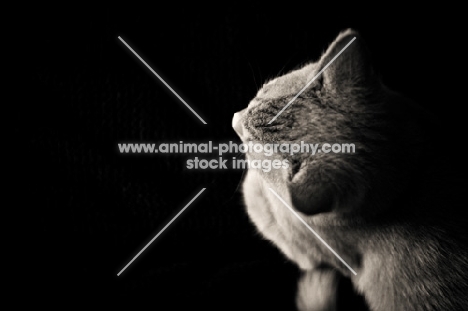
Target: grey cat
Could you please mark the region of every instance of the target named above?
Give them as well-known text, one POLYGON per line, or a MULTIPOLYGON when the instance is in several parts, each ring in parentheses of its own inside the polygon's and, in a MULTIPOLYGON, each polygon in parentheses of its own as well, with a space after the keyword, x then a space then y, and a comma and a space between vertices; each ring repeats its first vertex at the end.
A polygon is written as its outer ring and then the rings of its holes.
MULTIPOLYGON (((273 243, 303 271, 298 284, 296 304, 300 310, 336 310, 339 278, 350 278, 355 290, 363 295, 370 310, 468 310, 468 275, 466 267, 468 261, 467 222, 459 198, 465 189, 451 167, 450 156, 441 152, 435 155, 429 144, 437 141, 438 129, 436 119, 416 104, 384 86, 370 62, 367 48, 359 34, 353 30, 346 30, 339 35, 318 61, 279 77, 265 84, 246 108, 234 115, 233 126, 243 142, 252 141, 261 143, 288 142, 350 142, 356 144, 355 154, 334 153, 298 154, 275 153, 274 157, 289 162, 288 168, 267 172, 249 168, 243 184, 243 192, 248 215, 261 234, 273 243), (270 120, 355 36, 355 41, 283 112, 269 125, 270 120), (356 273, 355 275, 287 209, 269 188, 274 191, 305 220, 356 273)), ((247 159, 266 159, 265 154, 247 153, 247 159)))

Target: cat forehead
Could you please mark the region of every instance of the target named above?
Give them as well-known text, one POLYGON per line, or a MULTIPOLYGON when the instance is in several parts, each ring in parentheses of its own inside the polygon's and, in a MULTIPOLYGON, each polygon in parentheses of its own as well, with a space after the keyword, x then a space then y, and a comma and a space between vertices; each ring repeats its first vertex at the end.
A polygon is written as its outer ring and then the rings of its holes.
POLYGON ((255 97, 265 99, 270 98, 274 98, 282 96, 295 95, 307 84, 311 73, 314 72, 315 67, 316 67, 314 63, 312 63, 279 77, 273 79, 264 84, 255 97))

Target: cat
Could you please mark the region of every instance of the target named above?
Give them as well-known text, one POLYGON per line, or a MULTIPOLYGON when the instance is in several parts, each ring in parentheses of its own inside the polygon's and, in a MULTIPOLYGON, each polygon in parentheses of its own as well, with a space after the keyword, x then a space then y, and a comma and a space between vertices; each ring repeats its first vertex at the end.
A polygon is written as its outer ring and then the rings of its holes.
MULTIPOLYGON (((265 171, 249 168, 241 187, 247 212, 260 234, 277 246, 285 256, 298 265, 302 273, 297 289, 296 302, 298 310, 337 310, 338 286, 341 278, 349 278, 355 290, 363 296, 369 309, 373 311, 406 310, 468 310, 468 275, 466 267, 468 260, 467 222, 459 198, 465 189, 450 166, 450 157, 433 151, 439 129, 437 119, 418 105, 385 86, 370 60, 370 53, 360 34, 351 28, 340 33, 317 62, 310 63, 265 83, 247 107, 233 116, 233 127, 243 142, 253 141, 258 143, 341 142, 355 143, 355 154, 337 153, 298 154, 276 153, 272 157, 288 161, 288 169, 265 171), (356 272, 355 276, 278 198, 282 198, 356 272), (354 38, 353 42, 273 122, 269 123, 303 87, 334 58, 354 38)), ((247 152, 246 156, 249 160, 272 158, 255 152, 247 152)))

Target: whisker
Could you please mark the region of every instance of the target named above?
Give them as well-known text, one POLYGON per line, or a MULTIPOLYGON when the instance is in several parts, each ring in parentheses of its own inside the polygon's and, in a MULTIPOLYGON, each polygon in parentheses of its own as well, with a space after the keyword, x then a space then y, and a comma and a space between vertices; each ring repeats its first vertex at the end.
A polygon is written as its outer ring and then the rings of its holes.
POLYGON ((253 78, 257 91, 259 90, 259 88, 257 82, 255 78, 255 74, 254 73, 253 68, 250 63, 249 61, 248 64, 250 68, 253 78))
MULTIPOLYGON (((230 197, 218 206, 223 206, 230 202, 234 197, 237 192, 238 192, 244 178, 244 176, 247 170, 248 169, 244 168, 242 174, 242 175, 236 187, 236 188, 230 197)), ((241 152, 238 152, 235 157, 236 157, 236 159, 241 157, 243 154, 245 157, 245 153, 241 152)), ((210 184, 213 184, 218 180, 219 176, 215 176, 211 182, 210 184)))
POLYGON ((259 72, 260 78, 260 80, 264 82, 266 80, 263 79, 261 70, 257 62, 257 68, 259 72))
POLYGON ((283 66, 279 71, 277 75, 278 77, 282 74, 284 69, 291 60, 295 55, 296 54, 297 54, 297 50, 296 52, 295 51, 291 57, 289 57, 289 58, 283 66))

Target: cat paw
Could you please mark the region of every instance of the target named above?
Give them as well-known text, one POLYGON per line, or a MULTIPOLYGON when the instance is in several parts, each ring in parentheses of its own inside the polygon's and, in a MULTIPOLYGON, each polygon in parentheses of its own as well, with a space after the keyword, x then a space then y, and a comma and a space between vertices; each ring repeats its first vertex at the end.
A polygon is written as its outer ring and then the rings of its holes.
POLYGON ((317 269, 306 271, 299 281, 296 299, 296 304, 299 311, 337 311, 337 304, 338 284, 341 276, 334 270, 326 268, 327 269, 317 269))

